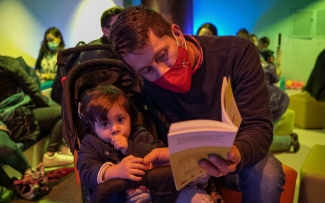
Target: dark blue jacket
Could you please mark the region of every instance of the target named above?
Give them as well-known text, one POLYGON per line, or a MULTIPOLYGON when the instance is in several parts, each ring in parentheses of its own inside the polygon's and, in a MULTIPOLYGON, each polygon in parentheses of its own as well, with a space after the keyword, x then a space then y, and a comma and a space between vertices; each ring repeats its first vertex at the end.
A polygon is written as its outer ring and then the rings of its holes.
MULTIPOLYGON (((77 167, 80 174, 80 178, 83 185, 87 186, 88 188, 93 189, 98 185, 97 180, 97 175, 100 169, 105 162, 111 162, 117 165, 125 156, 120 151, 116 151, 112 145, 104 142, 95 135, 91 134, 87 134, 82 140, 80 148, 78 155, 77 167)), ((164 144, 158 140, 154 140, 153 136, 144 128, 140 126, 136 126, 132 131, 130 136, 128 140, 128 154, 133 156, 142 158, 150 152, 155 148, 164 147, 164 144)))

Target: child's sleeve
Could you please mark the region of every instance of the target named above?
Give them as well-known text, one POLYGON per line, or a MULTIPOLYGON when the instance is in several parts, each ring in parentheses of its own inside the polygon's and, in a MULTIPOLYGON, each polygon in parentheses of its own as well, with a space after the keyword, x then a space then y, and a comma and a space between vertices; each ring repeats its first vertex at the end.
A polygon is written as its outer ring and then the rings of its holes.
POLYGON ((142 158, 145 156, 154 149, 157 148, 165 147, 165 145, 162 141, 158 140, 155 140, 151 133, 144 128, 140 126, 137 126, 136 130, 130 135, 128 142, 129 147, 128 148, 128 154, 136 157, 140 157, 142 158))

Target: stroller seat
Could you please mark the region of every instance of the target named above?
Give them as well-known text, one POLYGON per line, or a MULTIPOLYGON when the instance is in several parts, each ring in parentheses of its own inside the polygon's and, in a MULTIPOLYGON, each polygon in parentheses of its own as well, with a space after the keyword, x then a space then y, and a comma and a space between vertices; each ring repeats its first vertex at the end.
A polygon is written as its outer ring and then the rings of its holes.
MULTIPOLYGON (((124 65, 121 61, 110 59, 95 59, 89 61, 83 62, 71 69, 64 81, 63 87, 62 104, 63 136, 71 151, 72 152, 79 150, 80 142, 83 137, 80 125, 80 121, 78 115, 78 106, 79 98, 83 91, 101 85, 112 85, 116 86, 125 92, 130 98, 141 114, 145 109, 146 101, 141 88, 141 84, 134 72, 124 65)), ((170 166, 163 166, 147 171, 141 181, 133 181, 121 179, 115 179, 107 181, 96 186, 94 190, 90 192, 85 186, 82 186, 83 202, 105 202, 107 196, 118 192, 144 185, 148 187, 150 191, 151 197, 153 203, 168 202, 174 202, 178 193, 176 190, 170 166)), ((147 124, 151 122, 143 122, 147 124)))

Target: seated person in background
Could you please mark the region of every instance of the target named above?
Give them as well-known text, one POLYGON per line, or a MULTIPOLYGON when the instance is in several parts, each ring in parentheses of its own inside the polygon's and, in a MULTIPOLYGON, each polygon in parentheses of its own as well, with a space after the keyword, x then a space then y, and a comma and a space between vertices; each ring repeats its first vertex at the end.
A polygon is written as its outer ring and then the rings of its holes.
POLYGON ((49 167, 65 165, 73 163, 73 157, 66 146, 63 145, 62 129, 61 110, 61 106, 49 106, 49 101, 47 97, 43 96, 38 83, 35 83, 16 59, 8 56, 0 56, 0 118, 11 132, 11 139, 15 142, 35 141, 40 135, 40 131, 46 132, 50 132, 50 140, 46 152, 43 156, 43 162, 45 167, 49 167), (62 148, 61 153, 60 152, 61 146, 62 148), (24 120, 27 119, 28 123, 24 120))
MULTIPOLYGON (((110 44, 108 40, 108 37, 112 26, 115 22, 120 13, 124 10, 124 8, 120 6, 115 6, 113 7, 112 7, 103 12, 100 20, 101 30, 102 28, 103 35, 101 38, 94 40, 89 43, 89 45, 96 44, 110 44)), ((112 50, 111 53, 112 55, 108 58, 116 58, 117 60, 117 57, 112 50)))
MULTIPOLYGON (((275 129, 280 119, 283 115, 287 109, 289 105, 289 97, 286 92, 279 88, 276 84, 279 80, 279 76, 276 72, 276 69, 274 65, 266 62, 262 62, 262 66, 264 71, 266 83, 270 99, 270 106, 272 115, 272 119, 273 123, 275 129)), ((290 135, 274 135, 273 140, 270 147, 270 152, 285 151, 290 151, 293 147, 293 152, 298 152, 300 145, 298 140, 298 136, 295 132, 290 135)))
POLYGON ((256 35, 254 34, 250 34, 250 40, 254 43, 257 48, 258 45, 258 39, 256 35))
MULTIPOLYGON (((106 49, 104 50, 100 50, 90 51, 79 53, 75 53, 79 56, 72 55, 66 59, 65 68, 66 74, 74 67, 80 63, 90 60, 95 59, 118 59, 118 58, 112 49, 106 49)), ((98 45, 102 44, 109 45, 108 38, 107 40, 111 27, 116 20, 118 16, 124 8, 119 6, 115 6, 103 12, 100 20, 101 28, 104 35, 100 38, 90 42, 88 45, 98 45)), ((60 70, 57 70, 57 75, 53 82, 51 96, 52 100, 61 105, 62 92, 62 88, 61 79, 62 78, 60 70)))
POLYGON ((216 26, 214 24, 210 23, 205 23, 201 25, 198 30, 197 33, 198 36, 216 36, 218 35, 218 31, 216 26))
POLYGON ((64 49, 65 45, 63 37, 59 29, 55 27, 51 27, 45 32, 44 36, 36 63, 35 68, 36 71, 42 81, 51 80, 55 78, 57 70, 57 56, 58 52, 64 49))
MULTIPOLYGON (((166 127, 158 130, 165 133, 159 135, 159 139, 166 140, 169 124, 174 122, 197 119, 204 119, 221 120, 221 103, 220 95, 223 78, 230 77, 234 94, 242 119, 243 119, 236 138, 226 160, 212 154, 206 159, 201 160, 198 165, 207 171, 215 182, 243 192, 242 203, 261 202, 279 202, 285 181, 282 165, 273 154, 268 151, 273 137, 270 103, 264 75, 256 47, 248 40, 237 37, 220 37, 190 36, 183 34, 178 26, 169 22, 154 10, 140 6, 129 6, 119 16, 112 28, 109 38, 114 50, 123 61, 144 77, 144 85, 149 99, 156 104, 160 111, 166 119, 166 127)), ((169 161, 169 148, 155 148, 144 159, 145 164, 156 162, 165 163, 169 161)), ((191 196, 187 194, 187 199, 191 196)))
MULTIPOLYGON (((22 175, 22 180, 25 177, 30 175, 34 173, 21 150, 17 145, 17 144, 10 139, 10 131, 3 122, 0 121, 0 165, 8 165, 17 171, 22 175)), ((27 185, 23 187, 14 184, 14 181, 19 178, 12 177, 11 179, 1 166, 0 167, 0 186, 4 187, 14 192, 14 193, 27 200, 32 200, 47 191, 43 191, 44 188, 40 187, 39 183, 35 183, 27 185)))
POLYGON ((274 52, 268 49, 268 47, 270 43, 270 41, 268 37, 263 37, 259 39, 258 44, 258 48, 261 55, 265 61, 269 63, 274 64, 274 52))
POLYGON ((305 87, 304 90, 310 93, 310 95, 316 99, 316 100, 325 102, 325 55, 325 50, 323 50, 318 56, 314 67, 309 77, 305 87))
POLYGON ((236 34, 236 36, 242 37, 248 39, 250 39, 250 35, 248 31, 246 30, 248 29, 243 28, 239 30, 236 34))

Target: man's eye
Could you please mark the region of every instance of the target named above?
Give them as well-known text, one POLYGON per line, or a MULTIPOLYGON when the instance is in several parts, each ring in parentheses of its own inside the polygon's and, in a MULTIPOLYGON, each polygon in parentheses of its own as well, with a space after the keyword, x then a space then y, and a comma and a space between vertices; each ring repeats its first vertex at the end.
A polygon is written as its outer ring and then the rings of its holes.
POLYGON ((151 72, 152 68, 151 67, 147 67, 141 70, 142 75, 143 74, 147 74, 151 72))
POLYGON ((167 57, 166 51, 163 51, 158 58, 158 61, 162 61, 166 60, 166 55, 167 57))

